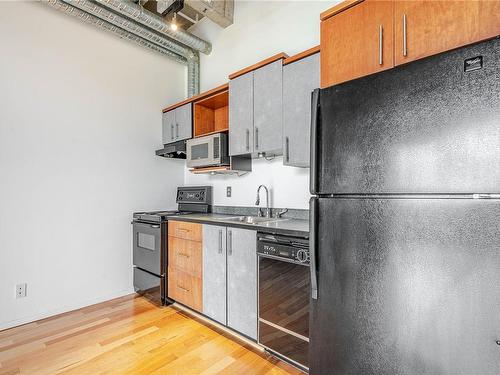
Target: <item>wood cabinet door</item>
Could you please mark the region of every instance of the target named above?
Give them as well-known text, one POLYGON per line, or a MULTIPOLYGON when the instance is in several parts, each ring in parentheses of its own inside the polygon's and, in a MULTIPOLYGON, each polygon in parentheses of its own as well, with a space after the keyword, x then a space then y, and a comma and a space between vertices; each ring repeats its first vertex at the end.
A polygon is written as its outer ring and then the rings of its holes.
POLYGON ((167 280, 168 284, 168 296, 174 300, 195 310, 201 312, 203 307, 202 296, 202 279, 189 274, 175 268, 169 266, 168 271, 168 276, 167 280))
POLYGON ((226 325, 226 231, 226 227, 203 224, 203 314, 217 321, 222 324, 226 325))
POLYGON ((282 60, 278 60, 254 71, 254 153, 263 152, 281 155, 282 153, 282 60))
POLYGON ((197 277, 202 277, 202 243, 200 242, 187 240, 174 237, 168 235, 168 256, 169 266, 197 277))
POLYGON ((343 11, 321 22, 321 88, 323 88, 394 67, 393 28, 393 1, 366 0, 343 11))
POLYGON ((189 103, 175 109, 175 141, 178 141, 192 138, 192 105, 193 104, 189 103))
POLYGON ((493 37, 500 35, 500 1, 487 0, 435 1, 426 0, 424 1, 395 1, 395 64, 398 65, 493 37))
POLYGON ((233 329, 253 339, 257 339, 257 265, 256 242, 256 231, 236 228, 227 228, 227 325, 233 329))
POLYGON ((284 152, 283 164, 286 165, 300 167, 309 167, 310 151, 311 96, 312 91, 319 87, 319 64, 320 54, 318 53, 289 64, 283 67, 283 154, 284 152))
POLYGON ((171 143, 175 141, 175 110, 171 110, 162 114, 162 140, 163 144, 166 144, 171 143))
POLYGON ((229 155, 232 156, 236 155, 249 154, 253 152, 253 102, 254 98, 253 87, 253 71, 235 78, 229 82, 229 155))

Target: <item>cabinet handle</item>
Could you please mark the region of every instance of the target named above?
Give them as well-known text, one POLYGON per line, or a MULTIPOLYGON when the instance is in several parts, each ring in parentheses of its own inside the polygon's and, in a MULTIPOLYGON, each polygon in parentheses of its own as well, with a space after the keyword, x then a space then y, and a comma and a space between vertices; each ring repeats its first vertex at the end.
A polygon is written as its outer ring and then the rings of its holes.
POLYGON ((171 124, 171 138, 173 141, 174 137, 174 126, 175 125, 171 124))
POLYGON ((185 253, 180 253, 180 252, 176 254, 179 256, 189 258, 190 256, 189 255, 185 253))
POLYGON ((178 288, 186 292, 189 292, 190 290, 183 287, 177 284, 177 288, 178 288))
POLYGON ((219 254, 222 254, 222 230, 219 230, 219 254))
POLYGON ((176 124, 176 138, 180 137, 179 136, 179 126, 177 122, 176 124))
POLYGON ((407 18, 406 14, 403 14, 403 56, 407 56, 407 18))
POLYGON ((383 29, 382 25, 379 25, 379 65, 383 65, 383 29))
POLYGON ((232 246, 232 231, 230 230, 228 230, 228 255, 230 255, 231 256, 233 251, 232 246))
POLYGON ((288 162, 290 161, 289 148, 289 137, 286 137, 285 140, 285 158, 286 162, 288 162))
POLYGON ((249 129, 246 129, 246 149, 248 152, 249 148, 249 129))
POLYGON ((190 229, 182 228, 177 228, 177 231, 186 232, 190 232, 190 229))
POLYGON ((259 147, 259 142, 258 131, 259 131, 257 127, 255 129, 255 149, 258 149, 259 147))

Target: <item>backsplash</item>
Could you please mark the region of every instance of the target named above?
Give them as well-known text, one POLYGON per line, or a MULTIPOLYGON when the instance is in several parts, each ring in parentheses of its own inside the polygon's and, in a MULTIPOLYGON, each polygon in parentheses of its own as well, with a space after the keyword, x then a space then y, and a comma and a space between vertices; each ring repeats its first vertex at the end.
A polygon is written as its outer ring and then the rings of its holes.
MULTIPOLYGON (((236 215, 257 216, 259 207, 250 207, 230 206, 212 206, 212 212, 214 213, 221 214, 236 215)), ((288 209, 287 213, 284 213, 282 217, 285 218, 309 220, 309 211, 306 209, 288 209)), ((285 208, 272 208, 271 213, 272 217, 274 217, 285 208)), ((265 206, 260 207, 265 210, 265 206)))
MULTIPOLYGON (((256 195, 258 186, 264 184, 269 188, 270 207, 282 207, 298 209, 309 209, 309 168, 283 166, 283 157, 277 157, 270 161, 263 159, 252 159, 252 171, 240 177, 232 175, 227 176, 221 175, 193 175, 186 167, 184 181, 185 185, 208 185, 213 186, 213 204, 217 206, 241 206, 246 207, 255 205, 256 195), (231 186, 232 192, 231 198, 226 196, 226 186, 231 186)), ((261 206, 266 204, 264 191, 261 191, 261 206)))

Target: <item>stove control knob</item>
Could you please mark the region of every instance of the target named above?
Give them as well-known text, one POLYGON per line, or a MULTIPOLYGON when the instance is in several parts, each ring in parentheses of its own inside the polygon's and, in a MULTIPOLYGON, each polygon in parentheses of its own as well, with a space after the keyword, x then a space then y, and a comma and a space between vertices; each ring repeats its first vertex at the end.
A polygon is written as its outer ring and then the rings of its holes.
POLYGON ((296 258, 299 262, 304 263, 308 261, 309 261, 309 253, 307 250, 301 249, 297 251, 296 258))

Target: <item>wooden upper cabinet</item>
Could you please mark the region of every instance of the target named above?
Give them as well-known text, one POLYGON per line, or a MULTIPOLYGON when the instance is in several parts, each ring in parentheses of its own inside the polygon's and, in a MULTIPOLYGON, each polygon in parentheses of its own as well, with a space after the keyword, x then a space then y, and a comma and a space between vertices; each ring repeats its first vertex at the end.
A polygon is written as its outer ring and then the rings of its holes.
POLYGON ((367 0, 362 2, 356 2, 350 7, 335 14, 330 15, 321 22, 321 87, 327 87, 339 83, 394 67, 393 22, 394 1, 387 1, 367 0))
POLYGON ((423 0, 425 1, 395 1, 394 15, 395 19, 395 64, 398 65, 473 43, 491 38, 500 34, 500 1, 489 0, 445 1, 423 0))

